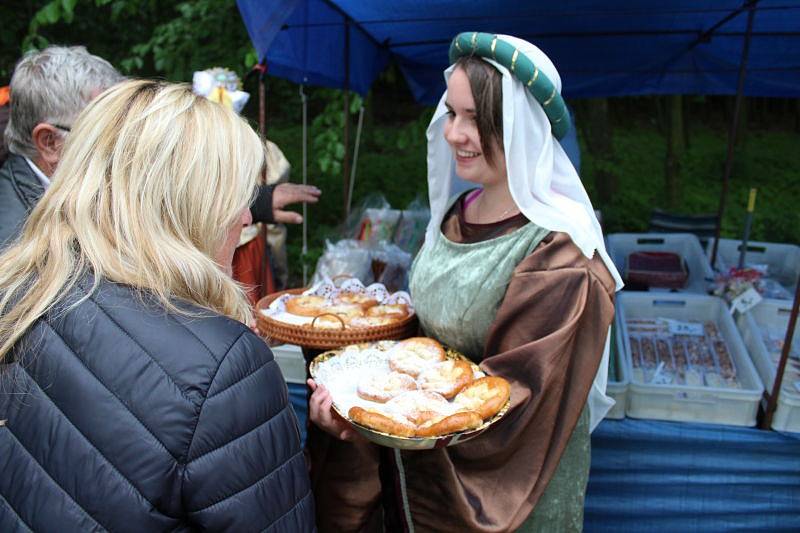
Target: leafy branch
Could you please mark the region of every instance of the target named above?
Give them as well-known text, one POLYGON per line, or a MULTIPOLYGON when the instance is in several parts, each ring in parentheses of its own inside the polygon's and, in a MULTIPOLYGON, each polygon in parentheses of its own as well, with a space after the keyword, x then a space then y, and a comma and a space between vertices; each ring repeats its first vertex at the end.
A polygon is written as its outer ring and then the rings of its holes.
MULTIPOLYGON (((323 91, 322 96, 326 103, 322 112, 315 117, 311 125, 312 144, 316 161, 322 173, 333 175, 341 174, 345 153, 345 149, 343 141, 344 115, 344 96, 342 92, 337 90, 328 89, 323 91)), ((362 98, 358 94, 353 94, 350 99, 349 108, 349 114, 353 115, 358 112, 363 102, 362 98)))

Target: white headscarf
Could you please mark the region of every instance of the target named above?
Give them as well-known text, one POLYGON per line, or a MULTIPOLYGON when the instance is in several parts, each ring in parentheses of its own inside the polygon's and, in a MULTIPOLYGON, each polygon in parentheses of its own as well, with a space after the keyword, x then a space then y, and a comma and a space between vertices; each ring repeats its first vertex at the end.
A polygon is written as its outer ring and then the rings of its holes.
MULTIPOLYGON (((503 142, 510 193, 517 206, 527 219, 545 229, 566 233, 588 259, 598 252, 615 282, 617 291, 622 288, 623 282, 613 262, 606 251, 601 229, 587 194, 575 169, 561 146, 552 135, 550 123, 542 107, 515 76, 495 61, 483 58, 502 74, 503 142)), ((426 232, 426 243, 431 243, 436 236, 446 212, 456 180, 462 180, 455 173, 455 161, 452 150, 443 136, 447 116, 446 91, 442 97, 427 130, 428 148, 428 182, 431 219, 426 232)), ((592 430, 615 403, 605 395, 607 380, 610 338, 607 338, 603 357, 589 396, 592 430)), ((560 76, 549 58, 537 47, 523 40, 511 36, 499 35, 497 37, 514 45, 520 52, 528 56, 541 72, 547 75, 560 94, 561 88, 560 76)), ((444 73, 447 81, 455 68, 451 65, 444 73)))

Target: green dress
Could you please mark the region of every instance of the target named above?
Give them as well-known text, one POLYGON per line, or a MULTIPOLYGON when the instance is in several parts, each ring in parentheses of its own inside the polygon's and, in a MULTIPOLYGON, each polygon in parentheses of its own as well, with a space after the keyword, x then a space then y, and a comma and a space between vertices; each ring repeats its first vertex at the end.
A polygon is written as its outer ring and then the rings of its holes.
MULTIPOLYGON (((512 232, 489 240, 475 243, 458 243, 450 241, 439 230, 432 243, 426 244, 418 255, 412 267, 409 285, 416 312, 426 334, 466 355, 475 362, 481 362, 488 332, 506 292, 507 287, 517 265, 530 254, 550 232, 529 222, 512 232)), ((554 475, 532 513, 517 531, 581 531, 583 522, 583 503, 589 468, 590 451, 588 410, 585 407, 554 475)), ((530 310, 535 313, 535 304, 530 310)))

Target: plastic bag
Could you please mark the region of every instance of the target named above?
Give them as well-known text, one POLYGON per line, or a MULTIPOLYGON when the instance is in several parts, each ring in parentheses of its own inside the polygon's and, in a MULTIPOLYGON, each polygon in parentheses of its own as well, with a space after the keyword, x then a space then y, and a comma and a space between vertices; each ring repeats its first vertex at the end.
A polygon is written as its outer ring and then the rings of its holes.
POLYGON ((407 289, 408 281, 408 271, 411 264, 412 256, 397 246, 393 244, 382 241, 371 249, 371 267, 373 276, 376 282, 382 283, 389 291, 393 292, 407 289))
POLYGON ((369 208, 364 211, 356 238, 358 240, 370 243, 374 243, 391 240, 400 217, 401 213, 399 210, 389 209, 379 209, 369 208))
POLYGON ((389 290, 393 292, 407 289, 408 270, 411 264, 412 256, 395 245, 384 241, 370 244, 352 239, 345 239, 334 244, 327 240, 325 251, 318 261, 316 270, 312 279, 312 286, 326 279, 336 280, 340 278, 358 278, 365 286, 375 282, 381 283, 389 290))
POLYGON ((402 211, 394 233, 393 243, 406 252, 414 254, 418 251, 422 244, 424 239, 426 228, 430 219, 430 210, 418 196, 402 211))
POLYGON ((343 237, 374 244, 382 240, 391 241, 395 228, 400 217, 400 211, 393 209, 382 194, 374 193, 366 197, 359 207, 351 213, 344 225, 342 233, 343 237))
POLYGON ((340 277, 353 277, 357 278, 367 285, 374 281, 371 266, 371 254, 364 244, 352 239, 344 239, 334 244, 326 240, 325 251, 318 261, 315 273, 312 279, 312 285, 317 284, 327 278, 335 280, 340 277))

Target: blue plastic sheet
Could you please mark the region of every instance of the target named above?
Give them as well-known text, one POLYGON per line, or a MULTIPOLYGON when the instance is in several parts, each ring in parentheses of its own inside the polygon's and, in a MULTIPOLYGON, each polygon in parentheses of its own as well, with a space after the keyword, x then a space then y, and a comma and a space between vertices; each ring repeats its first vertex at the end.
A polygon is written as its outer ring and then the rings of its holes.
MULTIPOLYGON (((260 59, 266 59, 270 73, 300 83, 342 88, 346 82, 345 33, 349 34, 349 87, 364 95, 390 59, 398 64, 418 102, 435 104, 445 88, 442 73, 447 64, 449 41, 460 31, 477 31, 515 35, 535 43, 549 55, 561 73, 565 97, 596 97, 651 94, 735 94, 747 20, 742 0, 589 0, 520 2, 515 0, 484 0, 480 2, 457 0, 237 0, 241 15, 260 59)), ((759 0, 756 7, 744 93, 751 96, 800 96, 800 3, 795 0, 759 0)))
MULTIPOLYGON (((800 435, 725 426, 626 419, 619 421, 607 420, 602 422, 592 435, 592 463, 585 508, 585 532, 744 531, 800 531, 800 435)), ((290 385, 290 398, 304 429, 307 421, 305 386, 290 385)))
POLYGON ((592 435, 592 464, 585 508, 585 530, 593 531, 800 531, 800 436, 748 428, 626 419, 619 421, 607 420, 601 423, 592 435))

